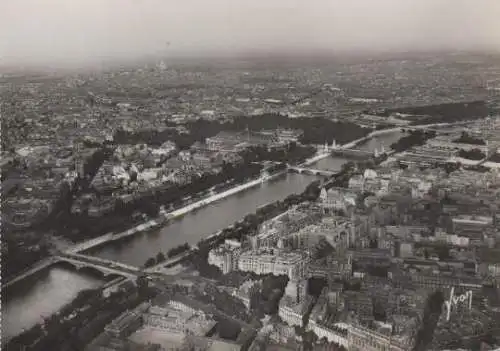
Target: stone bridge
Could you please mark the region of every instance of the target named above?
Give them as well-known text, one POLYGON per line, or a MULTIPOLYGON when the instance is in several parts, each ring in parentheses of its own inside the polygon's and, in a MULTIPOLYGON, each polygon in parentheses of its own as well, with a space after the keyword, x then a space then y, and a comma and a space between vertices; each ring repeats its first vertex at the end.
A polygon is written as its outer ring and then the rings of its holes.
POLYGON ((316 175, 331 176, 336 174, 337 172, 330 171, 326 170, 315 169, 302 167, 290 166, 288 169, 295 172, 300 173, 311 174, 316 175))
POLYGON ((49 267, 58 261, 54 257, 50 257, 40 262, 29 269, 24 271, 18 275, 14 278, 11 279, 4 284, 2 286, 2 290, 32 275, 49 267))
POLYGON ((140 268, 96 257, 78 254, 64 253, 60 253, 44 260, 2 285, 2 290, 32 275, 58 263, 65 263, 70 265, 79 270, 87 269, 90 271, 99 272, 105 276, 114 275, 129 278, 135 278, 142 273, 140 268))
POLYGON ((114 235, 113 233, 108 233, 106 234, 101 236, 81 243, 74 246, 68 250, 67 251, 68 254, 72 254, 86 251, 86 250, 99 246, 112 240, 114 235))
POLYGON ((105 276, 113 275, 117 275, 129 278, 135 278, 142 272, 139 268, 112 261, 90 256, 77 254, 61 254, 54 257, 54 263, 63 262, 68 263, 73 266, 78 270, 87 269, 98 271, 105 276))

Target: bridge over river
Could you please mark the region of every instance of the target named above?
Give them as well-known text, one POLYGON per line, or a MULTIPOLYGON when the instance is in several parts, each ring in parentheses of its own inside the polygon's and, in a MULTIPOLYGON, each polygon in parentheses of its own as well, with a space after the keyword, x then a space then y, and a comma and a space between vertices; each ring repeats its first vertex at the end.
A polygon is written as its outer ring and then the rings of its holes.
POLYGON ((46 269, 53 265, 62 262, 68 263, 75 267, 78 270, 85 268, 89 268, 101 272, 104 276, 113 275, 119 275, 128 278, 136 278, 141 272, 140 268, 92 256, 76 254, 60 253, 42 261, 38 264, 2 285, 2 290, 36 273, 46 269))
POLYGON ((291 171, 297 172, 298 173, 302 173, 316 175, 331 176, 336 174, 338 172, 335 172, 327 170, 316 169, 304 167, 296 166, 290 166, 287 168, 291 171))
POLYGON ((6 288, 26 278, 55 264, 62 262, 69 263, 78 270, 85 268, 89 268, 101 272, 104 276, 117 275, 128 278, 135 278, 142 274, 161 272, 162 268, 171 266, 178 263, 193 253, 196 247, 190 250, 170 258, 165 261, 147 269, 125 264, 120 262, 109 260, 97 257, 69 252, 63 253, 59 253, 43 261, 4 284, 1 289, 6 288))

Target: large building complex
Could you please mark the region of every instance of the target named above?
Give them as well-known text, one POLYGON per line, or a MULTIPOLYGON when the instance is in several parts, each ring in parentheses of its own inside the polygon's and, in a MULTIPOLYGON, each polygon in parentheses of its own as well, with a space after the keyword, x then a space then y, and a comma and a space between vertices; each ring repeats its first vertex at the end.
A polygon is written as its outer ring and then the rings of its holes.
POLYGON ((252 250, 242 253, 239 259, 238 266, 238 270, 252 272, 259 274, 286 275, 292 280, 299 280, 305 277, 307 273, 308 259, 307 254, 298 252, 286 252, 275 249, 264 249, 260 250, 252 250))
POLYGON ((230 272, 238 268, 238 264, 239 256, 241 252, 241 245, 239 242, 232 240, 226 240, 224 244, 214 249, 210 250, 208 257, 208 263, 217 267, 225 274, 230 272))

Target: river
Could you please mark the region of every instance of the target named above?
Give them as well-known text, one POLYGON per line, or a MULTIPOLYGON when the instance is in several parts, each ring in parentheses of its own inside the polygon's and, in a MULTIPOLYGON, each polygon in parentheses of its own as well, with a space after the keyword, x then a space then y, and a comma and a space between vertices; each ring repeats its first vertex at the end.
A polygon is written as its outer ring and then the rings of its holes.
MULTIPOLYGON (((195 244, 201 239, 226 227, 250 213, 254 213, 257 207, 282 199, 293 193, 301 193, 306 186, 316 178, 315 176, 291 173, 219 201, 215 203, 192 212, 162 228, 154 232, 140 234, 131 238, 118 243, 113 243, 94 250, 91 254, 104 258, 110 259, 137 266, 143 265, 146 260, 161 251, 166 252, 168 249, 183 243, 195 244)), ((71 301, 79 291, 103 284, 102 280, 78 273, 57 268, 51 268, 47 274, 37 277, 36 281, 29 279, 22 283, 30 282, 29 289, 15 289, 20 291, 17 296, 7 296, 6 301, 2 304, 3 324, 3 333, 2 338, 9 337, 16 334, 40 321, 40 316, 46 316, 57 311, 61 306, 71 301)), ((399 139, 402 133, 396 132, 373 139, 357 147, 367 150, 373 150, 383 145, 387 150, 391 143, 399 139)), ((311 166, 312 168, 337 171, 347 160, 337 157, 330 157, 319 161, 311 166)))
POLYGON ((161 251, 165 252, 169 249, 183 243, 195 244, 202 239, 232 224, 250 213, 254 213, 257 207, 286 198, 289 194, 303 191, 308 184, 314 180, 314 176, 289 173, 281 177, 249 189, 187 214, 155 232, 140 234, 120 243, 111 243, 95 250, 91 254, 103 258, 117 261, 136 266, 142 266, 148 258, 161 251))
POLYGON ((24 329, 28 329, 37 323, 41 322, 43 318, 49 317, 63 306, 73 300, 79 292, 85 289, 90 289, 101 285, 105 282, 93 276, 85 274, 77 273, 56 267, 54 267, 49 270, 42 272, 38 275, 29 277, 16 285, 16 295, 13 296, 12 289, 8 289, 2 293, 2 339, 7 339, 18 334, 24 329))
POLYGON ((391 144, 399 140, 402 136, 407 135, 401 132, 393 132, 395 133, 390 133, 383 135, 375 137, 356 147, 358 149, 372 151, 376 150, 374 149, 380 150, 382 145, 386 151, 390 149, 391 144))

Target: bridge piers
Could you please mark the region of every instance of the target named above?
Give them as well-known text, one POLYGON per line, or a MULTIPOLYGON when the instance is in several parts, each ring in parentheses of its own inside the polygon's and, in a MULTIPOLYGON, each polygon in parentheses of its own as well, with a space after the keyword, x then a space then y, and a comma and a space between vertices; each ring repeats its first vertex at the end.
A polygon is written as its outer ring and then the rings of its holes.
POLYGON ((98 272, 104 277, 115 276, 119 276, 127 278, 136 278, 142 270, 137 267, 131 266, 121 263, 102 259, 95 257, 70 253, 60 254, 46 259, 27 271, 14 278, 1 286, 2 290, 20 281, 37 272, 56 264, 68 265, 78 271, 89 270, 87 271, 98 272))
POLYGON ((331 176, 336 174, 336 172, 325 170, 308 168, 299 166, 297 167, 293 166, 289 166, 289 170, 296 172, 300 174, 304 173, 305 174, 319 175, 326 176, 331 176))
POLYGON ((125 265, 120 263, 101 259, 95 257, 75 254, 71 255, 65 254, 67 255, 56 257, 57 261, 62 262, 68 263, 74 267, 78 270, 84 270, 86 269, 99 272, 105 277, 112 275, 118 275, 129 278, 132 277, 136 277, 140 272, 139 268, 125 265))

